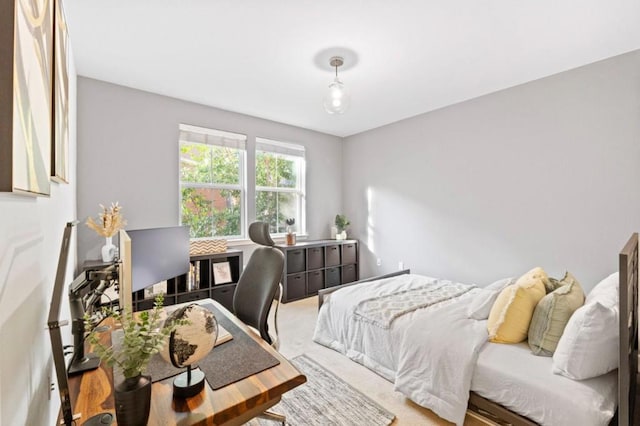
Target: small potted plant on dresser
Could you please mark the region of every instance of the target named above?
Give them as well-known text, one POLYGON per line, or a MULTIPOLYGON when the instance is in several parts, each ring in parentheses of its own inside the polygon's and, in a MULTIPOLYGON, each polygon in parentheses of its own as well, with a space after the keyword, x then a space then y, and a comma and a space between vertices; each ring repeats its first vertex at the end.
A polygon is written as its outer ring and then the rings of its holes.
POLYGON ((146 425, 149 417, 152 381, 150 376, 144 374, 151 358, 162 349, 172 331, 181 323, 177 322, 163 325, 162 315, 164 297, 162 293, 156 296, 153 310, 141 312, 134 316, 127 308, 123 313, 107 308, 103 310, 104 315, 111 317, 121 326, 123 334, 122 340, 110 346, 106 346, 101 343, 98 332, 91 322, 89 317, 85 315, 85 330, 89 333, 87 339, 94 347, 95 352, 106 364, 115 368, 122 373, 123 380, 114 386, 116 417, 119 425, 128 426, 146 425))
POLYGON ((346 216, 342 214, 337 214, 335 218, 335 225, 337 229, 336 239, 339 240, 344 240, 347 238, 347 234, 346 230, 348 225, 350 225, 350 223, 346 216))
POLYGON ((295 218, 289 218, 285 220, 286 225, 286 244, 289 245, 295 245, 296 243, 296 235, 293 231, 293 227, 295 224, 295 218))

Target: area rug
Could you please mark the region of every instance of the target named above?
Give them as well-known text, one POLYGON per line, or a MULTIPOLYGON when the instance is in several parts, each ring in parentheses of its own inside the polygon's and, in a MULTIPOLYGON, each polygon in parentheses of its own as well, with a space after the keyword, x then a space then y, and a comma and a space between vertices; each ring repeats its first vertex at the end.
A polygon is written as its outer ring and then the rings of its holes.
MULTIPOLYGON (((301 355, 289 361, 307 377, 307 382, 284 394, 281 401, 269 410, 286 416, 288 426, 319 426, 336 425, 351 426, 355 425, 386 426, 393 422, 395 415, 391 413, 305 355, 301 355)), ((260 419, 255 419, 244 426, 273 426, 279 424, 272 421, 260 419)))

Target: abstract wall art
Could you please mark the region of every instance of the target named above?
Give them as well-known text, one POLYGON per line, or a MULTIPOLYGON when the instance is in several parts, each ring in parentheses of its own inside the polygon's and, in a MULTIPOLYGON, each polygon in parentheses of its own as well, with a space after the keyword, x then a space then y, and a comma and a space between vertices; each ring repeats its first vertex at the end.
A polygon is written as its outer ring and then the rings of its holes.
POLYGON ((53 0, 14 0, 0 2, 0 191, 36 195, 49 195, 50 189, 52 135, 53 69, 53 0))
POLYGON ((54 69, 53 116, 53 131, 51 165, 51 176, 54 181, 68 184, 69 111, 69 78, 68 69, 69 63, 68 54, 68 31, 63 6, 61 0, 55 0, 54 31, 54 69))

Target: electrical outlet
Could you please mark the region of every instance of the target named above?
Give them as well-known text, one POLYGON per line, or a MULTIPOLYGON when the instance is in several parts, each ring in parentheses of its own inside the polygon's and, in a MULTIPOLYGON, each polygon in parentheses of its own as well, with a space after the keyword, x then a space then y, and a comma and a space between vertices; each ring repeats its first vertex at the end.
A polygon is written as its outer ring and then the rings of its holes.
POLYGON ((382 264, 382 260, 379 258, 377 258, 376 264, 377 266, 381 266, 382 264))
POLYGON ((55 384, 52 380, 52 378, 51 374, 49 374, 47 379, 48 379, 49 386, 48 399, 50 402, 52 395, 52 394, 55 390, 55 384))
POLYGON ((402 270, 404 269, 404 265, 403 261, 399 261, 398 264, 398 270, 402 270))

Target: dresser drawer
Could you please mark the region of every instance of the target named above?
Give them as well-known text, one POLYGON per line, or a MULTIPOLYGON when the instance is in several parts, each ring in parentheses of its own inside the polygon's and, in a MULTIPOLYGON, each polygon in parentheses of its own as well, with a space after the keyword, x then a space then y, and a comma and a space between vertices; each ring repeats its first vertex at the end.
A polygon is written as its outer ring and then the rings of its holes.
POLYGON ((231 312, 234 312, 233 305, 233 301, 235 292, 236 284, 230 284, 226 285, 220 285, 212 288, 212 298, 220 303, 227 309, 231 312))
POLYGON ((186 293, 177 295, 177 304, 181 303, 190 302, 198 300, 205 299, 209 297, 209 290, 199 290, 197 291, 193 291, 186 293))
POLYGON ((342 284, 349 283, 357 280, 356 267, 355 265, 345 265, 343 266, 342 267, 342 284))
POLYGON ((318 290, 324 288, 324 270, 317 270, 315 271, 311 271, 307 273, 307 295, 313 295, 317 294, 318 290))
POLYGON ((356 264, 356 243, 346 243, 342 245, 342 265, 349 264, 356 264))
POLYGON ((328 287, 336 286, 341 284, 340 267, 334 267, 330 268, 325 269, 325 286, 328 287))
POLYGON ((307 270, 314 270, 319 269, 324 267, 324 247, 313 247, 307 249, 307 270))
POLYGON ((340 249, 339 245, 335 244, 333 245, 328 245, 325 247, 326 253, 326 267, 332 266, 336 266, 340 265, 340 249))
POLYGON ((305 249, 295 249, 293 250, 287 250, 287 274, 301 272, 305 270, 305 249))
POLYGON ((286 300, 291 300, 301 298, 306 296, 306 273, 301 273, 299 274, 287 275, 285 294, 286 300))

